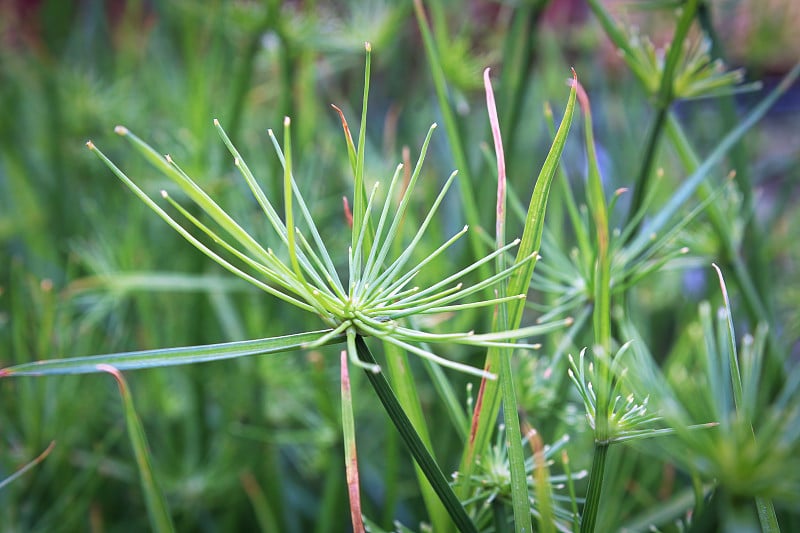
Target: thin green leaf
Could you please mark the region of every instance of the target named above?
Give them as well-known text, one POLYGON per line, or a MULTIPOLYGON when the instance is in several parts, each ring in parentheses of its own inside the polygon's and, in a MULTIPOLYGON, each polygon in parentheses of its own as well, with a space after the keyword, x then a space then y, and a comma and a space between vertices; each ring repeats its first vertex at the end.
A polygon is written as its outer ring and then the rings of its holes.
MULTIPOLYGON (((433 458, 398 401, 383 373, 376 373, 366 372, 367 376, 386 411, 415 459, 444 505, 457 528, 463 533, 477 532, 477 528, 467 514, 438 465, 433 458)), ((359 358, 367 364, 377 364, 363 338, 357 337, 356 342, 359 358)))
MULTIPOLYGON (((521 294, 527 292, 536 262, 527 259, 540 247, 542 237, 547 198, 571 126, 576 100, 576 90, 573 84, 564 115, 548 154, 537 178, 527 213, 521 243, 515 260, 528 262, 510 277, 507 289, 509 294, 521 294)), ((473 414, 472 431, 461 461, 459 480, 459 494, 466 498, 476 457, 483 454, 489 444, 493 426, 500 406, 499 383, 487 381, 482 383, 483 395, 482 401, 473 414)), ((524 302, 508 303, 509 327, 516 328, 521 324, 524 302)), ((487 355, 485 368, 489 371, 499 368, 500 350, 491 347, 487 355)))
MULTIPOLYGON (((32 376, 98 373, 97 365, 105 364, 113 366, 119 370, 129 370, 173 366, 237 358, 247 356, 280 353, 304 348, 332 330, 316 331, 261 339, 197 346, 128 352, 61 359, 54 359, 25 363, 0 370, 0 377, 19 376, 32 376)), ((341 336, 328 340, 327 344, 343 342, 344 338, 341 336)))
POLYGON ((126 382, 120 371, 113 366, 106 364, 97 364, 96 371, 109 373, 116 379, 122 398, 129 438, 135 455, 138 468, 151 528, 158 533, 166 533, 174 531, 172 520, 163 494, 156 479, 152 463, 152 458, 143 427, 134 407, 133 401, 126 382))

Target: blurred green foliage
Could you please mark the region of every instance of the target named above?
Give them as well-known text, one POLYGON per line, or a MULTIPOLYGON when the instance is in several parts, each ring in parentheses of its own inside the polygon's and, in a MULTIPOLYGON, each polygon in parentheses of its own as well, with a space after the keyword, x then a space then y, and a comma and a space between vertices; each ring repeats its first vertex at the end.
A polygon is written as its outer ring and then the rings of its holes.
MULTIPOLYGON (((91 137, 150 194, 171 185, 115 139, 112 127, 121 123, 165 149, 257 237, 268 235, 263 220, 231 166, 211 123, 218 117, 271 196, 280 196, 282 173, 265 132, 292 116, 295 176, 317 219, 325 221, 327 244, 345 251, 349 243, 341 197, 353 194, 348 161, 333 103, 355 118, 361 109, 363 42, 371 41, 374 53, 366 167, 368 181, 389 178, 405 147, 419 147, 430 124, 442 118, 412 2, 150 1, 0 2, 0 367, 45 359, 266 337, 317 328, 308 317, 228 277, 133 198, 83 146, 91 137)), ((176 528, 181 531, 348 531, 350 526, 343 457, 337 348, 126 374, 176 528)), ((494 221, 496 179, 480 74, 487 65, 498 70, 497 96, 510 185, 525 206, 551 140, 542 103, 561 109, 571 65, 592 98, 598 164, 606 197, 635 183, 653 103, 581 2, 481 2, 425 2, 476 200, 480 225, 490 236, 494 221)), ((708 191, 680 212, 685 215, 709 196, 716 209, 698 213, 671 243, 690 248, 690 254, 640 282, 614 305, 629 312, 612 333, 621 344, 636 336, 682 398, 703 388, 693 380, 700 300, 721 301, 711 261, 730 267, 738 257, 763 307, 752 307, 738 284, 729 283, 738 332, 755 332, 758 321, 770 325, 763 385, 756 412, 776 399, 797 410, 792 346, 800 336, 797 184, 800 176, 796 88, 717 170, 708 191), (735 166, 736 181, 719 182, 735 166)), ((0 479, 5 479, 56 440, 51 456, 0 491, 0 531, 142 531, 149 526, 117 389, 106 375, 8 379, 0 381, 0 479)), ((677 444, 667 452, 622 443, 610 451, 604 484, 598 530, 655 525, 665 532, 691 527, 691 512, 705 510, 695 528, 740 523, 718 518, 747 507, 736 492, 698 507, 711 481, 686 466, 702 460, 677 444)), ((572 330, 545 338, 542 351, 514 358, 518 409, 545 441, 564 449, 573 473, 590 469, 592 434, 567 374, 565 356, 595 342, 585 315, 571 307, 577 322, 572 330)), ((362 375, 351 375, 364 513, 386 530, 397 520, 415 530, 428 519, 410 459, 362 375)), ((581 244, 579 224, 570 216, 567 195, 585 204, 586 159, 580 135, 571 136, 548 212, 542 257, 567 266, 581 244)), ((673 108, 696 154, 704 154, 737 123, 737 108, 751 108, 754 96, 683 102, 673 108)), ((464 442, 421 363, 411 362, 435 458, 447 474, 458 469, 464 442)), ((691 168, 691 158, 674 139, 656 155, 648 207, 665 206, 691 168)), ((452 132, 434 138, 418 192, 421 213, 455 165, 452 132)), ((787 475, 789 489, 775 496, 780 523, 787 532, 800 527, 792 475, 769 461, 764 477, 787 475)), ((523 325, 530 324, 558 304, 558 295, 535 281, 523 325)), ((448 236, 464 224, 464 213, 455 193, 444 204, 434 231, 448 236)), ((448 372, 448 380, 469 417, 478 389, 477 380, 448 372)), ((481 366, 481 350, 453 345, 441 355, 481 366)), ((611 232, 625 223, 629 199, 623 194, 607 215, 611 232)), ((701 2, 718 34, 726 29, 712 2, 701 2)), ((472 254, 466 245, 447 258, 451 266, 466 265, 472 254)), ((480 493, 502 502, 508 489, 499 482, 480 493)), ((569 516, 566 486, 558 488, 559 516, 569 516)), ((470 314, 452 319, 488 326, 491 316, 470 314)), ((525 220, 509 217, 508 237, 520 235, 525 220)), ((575 272, 572 289, 584 290, 585 272, 575 272)), ((491 458, 503 466, 503 444, 498 440, 491 458)), ((561 476, 565 467, 557 457, 551 475, 561 476)), ((580 496, 586 491, 585 475, 575 479, 580 496)), ((591 307, 591 293, 581 293, 580 305, 591 307)), ((588 225, 585 207, 577 206, 579 220, 588 225)))

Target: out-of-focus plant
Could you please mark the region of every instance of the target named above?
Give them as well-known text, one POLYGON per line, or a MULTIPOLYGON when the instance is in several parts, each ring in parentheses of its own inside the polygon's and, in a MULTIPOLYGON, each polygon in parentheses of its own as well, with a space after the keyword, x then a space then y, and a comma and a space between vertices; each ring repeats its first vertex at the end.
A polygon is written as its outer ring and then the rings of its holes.
POLYGON ((675 431, 657 450, 687 470, 694 477, 696 520, 703 529, 747 530, 780 531, 773 503, 793 504, 800 496, 800 378, 800 371, 796 368, 791 372, 784 387, 770 403, 766 405, 759 390, 763 382, 766 330, 762 323, 753 334, 745 335, 737 347, 732 309, 721 270, 715 266, 723 296, 723 304, 715 314, 707 301, 699 306, 699 321, 688 332, 696 349, 670 364, 662 371, 658 369, 631 320, 621 317, 622 332, 634 340, 624 360, 638 375, 629 382, 637 390, 651 395, 653 406, 675 431), (704 486, 710 483, 713 488, 712 501, 718 508, 706 514, 700 512, 708 508, 704 486), (690 426, 697 423, 714 423, 714 430, 691 431, 690 426))

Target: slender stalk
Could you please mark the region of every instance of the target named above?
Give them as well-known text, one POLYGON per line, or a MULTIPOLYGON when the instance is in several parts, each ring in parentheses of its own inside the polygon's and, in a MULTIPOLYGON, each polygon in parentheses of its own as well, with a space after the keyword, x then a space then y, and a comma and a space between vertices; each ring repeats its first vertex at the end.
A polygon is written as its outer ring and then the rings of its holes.
POLYGON ((581 525, 580 529, 581 533, 593 533, 595 530, 596 520, 599 508, 600 499, 602 488, 603 478, 609 445, 605 443, 596 442, 594 448, 594 453, 589 478, 589 483, 581 521, 581 525))
MULTIPOLYGON (((440 56, 436 46, 422 0, 414 0, 414 8, 424 45, 441 112, 454 160, 462 178, 459 183, 459 189, 461 196, 462 207, 467 224, 474 227, 480 227, 480 218, 475 197, 470 169, 464 146, 464 140, 453 109, 448 97, 448 89, 445 75, 440 60, 440 56)), ((472 232, 469 237, 471 251, 474 257, 481 257, 484 247, 476 232, 472 232)), ((481 267, 481 274, 483 278, 489 270, 485 267, 481 267)))
POLYGON ((515 531, 527 533, 532 531, 532 525, 525 467, 525 460, 521 443, 521 431, 513 376, 510 362, 512 349, 502 349, 500 360, 500 377, 504 419, 506 428, 506 435, 509 460, 509 468, 511 476, 511 485, 512 505, 514 513, 515 531))
POLYGON ((352 526, 355 533, 364 533, 365 529, 362 517, 359 476, 354 421, 352 395, 348 367, 347 351, 343 350, 340 357, 341 375, 342 428, 344 439, 344 448, 345 464, 352 526))
POLYGON ((495 499, 491 505, 492 509, 493 523, 494 524, 496 533, 510 533, 513 529, 509 527, 508 518, 504 504, 497 499, 495 499))
POLYGON ((126 381, 118 369, 110 365, 101 364, 97 366, 97 370, 111 374, 117 382, 123 404, 126 423, 128 434, 134 453, 151 528, 158 533, 169 533, 175 531, 165 497, 157 480, 149 445, 140 419, 135 409, 131 393, 126 381))
MULTIPOLYGON (((388 342, 384 342, 383 346, 389 372, 389 377, 396 393, 398 401, 408 416, 415 429, 423 442, 428 448, 432 448, 429 432, 424 417, 421 404, 413 378, 406 353, 398 347, 388 342)), ((434 531, 446 531, 449 524, 447 513, 421 468, 417 465, 415 469, 421 493, 434 531)), ((426 361, 431 366, 436 366, 432 363, 426 361)))
POLYGON ((533 58, 538 20, 550 0, 538 0, 534 2, 523 2, 514 8, 514 13, 511 19, 511 24, 503 44, 503 67, 501 75, 500 92, 502 133, 510 147, 515 145, 514 139, 517 126, 524 115, 520 112, 526 92, 525 88, 534 64, 533 58))
POLYGON ((758 515, 762 530, 765 533, 779 533, 780 529, 777 518, 773 502, 770 498, 756 497, 755 499, 758 515))
MULTIPOLYGON (((642 162, 634 185, 632 202, 628 217, 629 221, 635 218, 641 208, 647 192, 659 143, 662 136, 669 108, 674 100, 673 87, 673 77, 683 51, 683 44, 695 16, 698 0, 690 0, 683 5, 681 16, 678 22, 666 59, 661 78, 659 90, 656 97, 656 116, 647 136, 642 162)), ((637 225, 638 230, 641 220, 637 225)))
MULTIPOLYGON (((400 434, 412 455, 439 497, 457 528, 463 532, 477 532, 477 528, 452 490, 446 478, 411 423, 390 386, 383 373, 366 372, 368 378, 386 411, 400 434)), ((362 362, 371 365, 378 364, 362 337, 358 336, 356 340, 357 353, 362 362)))

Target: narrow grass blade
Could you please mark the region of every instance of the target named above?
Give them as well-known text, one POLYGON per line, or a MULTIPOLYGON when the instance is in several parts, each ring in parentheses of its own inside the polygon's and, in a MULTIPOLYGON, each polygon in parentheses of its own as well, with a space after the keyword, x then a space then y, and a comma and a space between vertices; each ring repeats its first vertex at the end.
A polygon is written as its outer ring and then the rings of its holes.
POLYGON ((35 458, 20 468, 11 475, 1 481, 0 482, 0 491, 15 480, 19 478, 34 467, 39 464, 51 453, 55 446, 56 441, 52 441, 44 451, 42 452, 35 458))
POLYGON ((738 411, 743 409, 743 392, 742 377, 739 364, 733 321, 732 311, 726 285, 721 270, 716 264, 711 264, 717 274, 725 306, 724 308, 725 316, 727 338, 724 339, 725 345, 719 345, 718 349, 722 350, 729 355, 728 364, 730 368, 731 384, 736 410, 738 411))
MULTIPOLYGON (((407 354, 399 347, 384 340, 383 345, 388 371, 389 379, 395 391, 398 401, 416 430, 421 440, 431 450, 432 444, 415 383, 408 360, 407 354)), ((432 486, 419 466, 415 464, 415 469, 421 493, 434 531, 445 531, 450 524, 450 520, 445 509, 432 486)), ((441 368, 436 365, 428 364, 432 367, 441 368)))
MULTIPOLYGON (((528 261, 510 277, 507 289, 508 294, 527 294, 536 261, 527 260, 540 246, 542 237, 547 199, 571 125, 576 101, 576 85, 573 84, 563 117, 544 163, 536 180, 526 217, 523 235, 517 254, 517 262, 528 261)), ((483 454, 489 444, 493 426, 500 406, 499 383, 485 380, 481 386, 481 403, 477 404, 473 416, 471 435, 463 454, 459 472, 459 494, 464 498, 468 493, 474 465, 474 458, 483 454)), ((508 304, 509 327, 513 329, 519 327, 524 309, 524 302, 508 304)), ((499 359, 501 352, 495 348, 490 348, 487 355, 485 369, 490 372, 499 368, 499 359)))
MULTIPOLYGON (((515 530, 522 532, 531 532, 532 527, 526 471, 517 401, 511 367, 512 350, 508 348, 499 350, 500 366, 500 385, 503 401, 503 410, 508 446, 511 496, 515 530)), ((500 249, 505 245, 505 225, 507 200, 505 159, 501 133, 490 76, 488 67, 484 72, 484 82, 489 120, 494 144, 497 168, 496 219, 495 228, 495 248, 500 249)), ((504 303, 497 306, 492 331, 503 331, 508 329, 508 306, 504 303)), ((503 272, 505 268, 505 254, 498 254, 496 261, 496 272, 503 272)), ((507 282, 497 284, 497 293, 499 298, 504 298, 507 294, 507 282)))
MULTIPOLYGON (((0 370, 0 378, 12 376, 31 376, 96 373, 100 364, 111 365, 120 370, 130 370, 181 365, 259 355, 278 353, 301 349, 328 334, 330 330, 316 331, 262 339, 197 346, 151 350, 61 359, 44 360, 17 365, 0 370)), ((328 339, 327 344, 343 342, 344 336, 328 339)))
POLYGON ((116 379, 122 398, 129 437, 135 455, 150 522, 153 531, 160 533, 173 532, 174 528, 164 496, 159 487, 153 469, 151 455, 144 430, 137 414, 126 382, 120 371, 111 365, 99 364, 96 369, 99 372, 106 372, 110 374, 116 379))
POLYGON ((608 208, 603 188, 596 151, 593 132, 593 123, 589 98, 582 86, 575 81, 580 105, 584 114, 585 128, 585 139, 588 164, 587 191, 589 208, 594 222, 596 241, 595 260, 593 280, 594 288, 593 326, 594 332, 594 343, 603 347, 606 352, 611 352, 611 328, 610 303, 611 297, 609 244, 610 246, 608 208))
POLYGON ((352 395, 348 367, 348 358, 346 350, 342 350, 340 357, 341 375, 341 395, 342 427, 344 439, 344 445, 345 465, 350 506, 351 524, 355 533, 364 533, 365 529, 362 516, 361 507, 360 487, 356 443, 352 395))
POLYGON ((352 246, 355 250, 358 231, 364 223, 369 225, 365 242, 367 250, 371 247, 373 232, 370 219, 365 219, 365 213, 367 198, 367 193, 364 178, 367 114, 371 64, 371 44, 366 41, 365 46, 366 53, 364 86, 362 108, 361 123, 359 129, 358 143, 356 155, 356 166, 354 174, 354 188, 353 221, 352 246))
POLYGON ((356 152, 349 126, 342 110, 335 105, 331 104, 331 106, 338 114, 343 128, 348 155, 353 173, 356 173, 356 152))
POLYGON ((279 531, 280 529, 278 518, 273 511, 266 495, 254 475, 251 472, 247 471, 240 474, 240 480, 244 490, 250 501, 255 513, 258 525, 262 531, 279 531))
POLYGON ((527 423, 525 423, 526 440, 530 443, 531 450, 533 455, 534 471, 533 470, 535 498, 538 504, 537 506, 539 513, 537 516, 538 532, 547 533, 555 533, 555 528, 556 520, 554 514, 554 504, 549 469, 542 440, 537 431, 527 423))
MULTIPOLYGON (((574 112, 576 97, 576 85, 572 86, 565 112, 545 161, 536 179, 534 189, 527 213, 522 237, 516 260, 520 261, 539 249, 542 237, 547 201, 551 185, 555 176, 571 125, 574 112)), ((513 294, 526 292, 536 263, 528 263, 526 267, 515 274, 509 282, 508 293, 513 294)), ((519 327, 524 307, 521 303, 517 305, 509 305, 509 326, 514 327, 519 327)), ((573 73, 573 78, 577 83, 577 74, 573 73)))
MULTIPOLYGON (((452 151, 455 164, 462 178, 459 184, 462 206, 467 224, 476 227, 480 226, 480 219, 473 186, 473 182, 464 146, 464 140, 458 125, 453 107, 449 101, 447 83, 438 52, 422 0, 414 0, 414 9, 424 46, 425 51, 443 119, 444 125, 452 151)), ((474 258, 482 256, 482 246, 477 235, 470 235, 470 244, 474 258)), ((481 270, 482 278, 489 271, 484 266, 481 270)))
POLYGON ((292 268, 296 276, 303 281, 303 274, 300 268, 297 255, 296 238, 296 230, 294 222, 292 179, 292 164, 291 121, 289 117, 285 117, 284 122, 284 155, 285 159, 284 168, 284 203, 285 223, 287 230, 287 241, 292 268))

